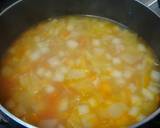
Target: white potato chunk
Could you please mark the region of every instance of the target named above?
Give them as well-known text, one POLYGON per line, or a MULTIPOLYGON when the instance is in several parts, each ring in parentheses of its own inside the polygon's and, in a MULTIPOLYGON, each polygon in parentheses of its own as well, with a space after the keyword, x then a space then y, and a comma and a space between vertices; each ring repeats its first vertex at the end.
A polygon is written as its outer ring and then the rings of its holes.
POLYGON ((69 99, 67 98, 63 98, 60 102, 59 107, 59 111, 62 112, 66 111, 68 109, 69 105, 69 99))
POLYGON ((111 105, 110 105, 107 110, 108 115, 112 117, 112 118, 116 118, 122 115, 124 115, 122 114, 126 111, 127 107, 124 103, 115 103, 111 105))
POLYGON ((124 72, 123 76, 127 79, 131 77, 133 73, 132 71, 128 70, 124 71, 124 72))
POLYGON ((135 84, 133 83, 132 83, 128 85, 128 87, 132 93, 136 92, 137 88, 135 84))
POLYGON ((116 65, 121 64, 121 59, 117 57, 116 57, 112 59, 113 64, 116 65))
POLYGON ((93 39, 92 44, 95 46, 99 46, 101 42, 100 41, 99 39, 93 39))
POLYGON ((52 66, 53 67, 59 66, 61 64, 59 59, 55 57, 51 57, 53 58, 48 59, 48 64, 52 66))
POLYGON ((160 72, 153 70, 151 73, 151 78, 154 80, 159 81, 160 79, 160 72))
POLYGON ((79 105, 78 107, 78 111, 80 115, 86 114, 89 113, 89 109, 88 105, 79 105))
POLYGON ((122 78, 123 74, 121 71, 115 70, 112 72, 112 77, 117 78, 122 78))
POLYGON ((97 105, 97 101, 93 98, 90 98, 88 101, 90 105, 90 106, 95 107, 97 105))
POLYGON ((143 96, 149 100, 153 100, 154 98, 154 97, 153 93, 148 90, 145 88, 143 88, 142 91, 143 96))
POLYGON ((83 70, 73 70, 69 72, 68 75, 69 79, 78 79, 82 78, 86 76, 86 72, 83 70))
POLYGON ((38 60, 41 56, 41 52, 37 51, 34 52, 30 54, 30 58, 33 62, 34 61, 38 60))
POLYGON ((50 94, 54 92, 55 91, 55 87, 51 85, 47 85, 45 88, 46 93, 50 94))
POLYGON ((129 115, 133 116, 137 116, 139 112, 139 108, 135 107, 132 107, 129 112, 129 115))
POLYGON ((146 50, 146 48, 144 44, 138 44, 138 50, 142 52, 145 52, 146 50))
POLYGON ((78 43, 77 41, 73 40, 68 40, 66 43, 68 47, 69 48, 73 49, 77 48, 79 44, 78 43))
POLYGON ((53 75, 53 80, 59 82, 65 81, 64 80, 64 73, 62 73, 56 72, 54 76, 53 75))

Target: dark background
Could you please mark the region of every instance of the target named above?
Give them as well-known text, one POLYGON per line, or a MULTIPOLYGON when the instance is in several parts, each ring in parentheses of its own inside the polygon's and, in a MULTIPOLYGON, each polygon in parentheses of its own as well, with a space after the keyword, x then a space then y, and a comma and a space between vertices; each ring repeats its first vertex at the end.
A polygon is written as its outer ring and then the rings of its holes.
MULTIPOLYGON (((139 127, 142 128, 160 128, 160 115, 158 116, 143 126, 139 127)), ((15 1, 17 0, 0 0, 0 12, 8 6, 15 1)), ((4 122, 0 119, 0 128, 12 128, 4 122), (3 123, 4 126, 2 126, 3 123)))

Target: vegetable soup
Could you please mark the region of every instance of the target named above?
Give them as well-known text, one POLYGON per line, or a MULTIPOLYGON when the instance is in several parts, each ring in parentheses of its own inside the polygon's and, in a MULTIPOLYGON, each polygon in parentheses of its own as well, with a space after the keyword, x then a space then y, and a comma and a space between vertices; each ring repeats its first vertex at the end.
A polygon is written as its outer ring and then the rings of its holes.
POLYGON ((160 77, 159 66, 156 58, 151 49, 144 40, 134 33, 110 21, 93 17, 81 16, 67 16, 55 19, 51 19, 38 25, 33 27, 21 35, 8 50, 1 60, 0 75, 0 79, 1 83, 0 88, 0 103, 8 109, 12 113, 21 119, 35 126, 42 128, 121 128, 128 127, 136 123, 141 121, 156 110, 159 106, 160 100, 160 77))

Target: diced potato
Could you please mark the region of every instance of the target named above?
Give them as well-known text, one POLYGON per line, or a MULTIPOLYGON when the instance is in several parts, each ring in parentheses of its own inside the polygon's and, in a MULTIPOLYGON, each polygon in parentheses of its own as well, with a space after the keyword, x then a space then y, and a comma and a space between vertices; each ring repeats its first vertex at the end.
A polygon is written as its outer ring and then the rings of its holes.
POLYGON ((30 58, 33 62, 34 61, 38 60, 41 56, 41 52, 37 51, 33 52, 35 53, 31 53, 30 58))
POLYGON ((74 49, 78 47, 78 45, 79 45, 77 41, 73 40, 69 40, 65 43, 67 43, 68 48, 74 49))
POLYGON ((146 50, 145 45, 143 44, 138 44, 138 50, 142 52, 145 52, 146 50))
POLYGON ((87 105, 79 105, 78 108, 79 114, 81 115, 89 113, 89 106, 87 105))
POLYGON ((130 83, 128 87, 132 93, 136 92, 137 88, 135 84, 133 83, 131 83, 131 85, 130 83))
POLYGON ((84 78, 86 75, 86 71, 82 70, 71 70, 68 74, 68 79, 77 79, 84 78))
POLYGON ((107 108, 107 111, 108 115, 112 118, 116 118, 122 116, 120 115, 124 115, 122 114, 127 110, 127 106, 123 103, 115 103, 113 104, 107 108))
POLYGON ((113 60, 113 64, 115 64, 116 65, 121 63, 121 59, 119 58, 113 58, 112 62, 113 60))
POLYGON ((112 72, 112 76, 115 78, 122 78, 123 76, 122 72, 117 70, 116 70, 112 72))
POLYGON ((57 73, 53 76, 53 80, 59 82, 65 81, 64 80, 64 73, 63 73, 55 72, 57 73))
POLYGON ((94 39, 92 42, 94 46, 99 46, 101 43, 99 39, 94 39))
POLYGON ((154 71, 154 69, 151 73, 151 78, 157 81, 159 81, 160 79, 160 73, 158 71, 154 71))
POLYGON ((129 112, 129 115, 133 116, 137 116, 139 113, 139 108, 135 107, 132 107, 129 112))
POLYGON ((155 99, 154 98, 154 97, 153 93, 148 90, 144 88, 142 89, 142 93, 146 99, 151 100, 155 99))
POLYGON ((59 59, 54 57, 52 59, 51 57, 48 61, 48 64, 54 67, 59 66, 61 64, 59 59))
POLYGON ((59 107, 59 111, 62 112, 67 111, 67 110, 69 106, 69 102, 68 98, 63 98, 60 102, 59 107))
POLYGON ((88 101, 91 106, 94 107, 97 105, 97 101, 93 98, 90 98, 88 101))
POLYGON ((84 128, 92 128, 94 125, 96 116, 93 114, 87 114, 89 115, 84 115, 81 119, 82 124, 84 128))
POLYGON ((46 93, 50 94, 54 92, 55 91, 55 87, 51 85, 46 85, 45 89, 46 93))
POLYGON ((125 70, 123 76, 128 79, 129 78, 132 76, 133 72, 129 70, 126 71, 125 70))

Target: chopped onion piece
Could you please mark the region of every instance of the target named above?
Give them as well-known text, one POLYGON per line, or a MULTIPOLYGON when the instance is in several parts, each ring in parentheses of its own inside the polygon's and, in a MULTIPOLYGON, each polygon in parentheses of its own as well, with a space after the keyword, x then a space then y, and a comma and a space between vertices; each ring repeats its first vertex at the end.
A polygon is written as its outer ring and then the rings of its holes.
POLYGON ((153 93, 148 90, 144 88, 142 90, 142 94, 145 95, 143 96, 149 100, 153 100, 154 99, 154 95, 152 94, 153 93))
POLYGON ((88 101, 91 106, 93 107, 97 105, 97 103, 95 99, 94 98, 90 98, 88 101))
POLYGON ((103 54, 104 53, 104 49, 102 48, 94 48, 94 52, 99 55, 103 54))
POLYGON ((83 70, 73 70, 70 72, 69 72, 68 76, 69 74, 69 79, 78 79, 82 78, 86 76, 86 72, 83 70))
POLYGON ((55 88, 51 85, 47 85, 45 89, 46 93, 50 94, 54 92, 55 90, 55 88))
POLYGON ((95 86, 99 85, 100 81, 99 78, 96 78, 93 82, 94 87, 95 86))
POLYGON ((117 83, 119 87, 123 87, 126 81, 122 78, 117 78, 116 80, 116 84, 117 83))
POLYGON ((133 116, 137 116, 139 112, 139 109, 136 107, 132 107, 129 112, 129 115, 133 116))
POLYGON ((38 68, 36 74, 37 72, 37 75, 41 76, 39 77, 44 77, 44 76, 48 78, 51 78, 52 76, 52 72, 44 68, 40 68, 42 67, 38 68))
POLYGON ((97 117, 93 114, 87 114, 83 116, 81 120, 82 124, 83 124, 83 128, 92 128, 93 127, 94 119, 95 118, 97 117))
POLYGON ((101 42, 99 41, 101 40, 95 39, 94 39, 92 43, 93 43, 94 46, 99 46, 101 42))
POLYGON ((68 98, 65 98, 61 100, 59 106, 59 111, 62 112, 66 111, 67 110, 69 106, 69 102, 68 98))
POLYGON ((45 54, 45 53, 49 52, 49 48, 47 47, 41 47, 40 50, 41 54, 45 54))
POLYGON ((135 95, 134 94, 131 98, 132 102, 132 104, 136 105, 140 105, 141 103, 140 97, 135 95))
POLYGON ((57 66, 61 65, 60 64, 60 60, 58 58, 54 57, 52 59, 51 57, 48 61, 48 64, 54 67, 57 66))
POLYGON ((61 57, 64 57, 66 55, 64 51, 60 51, 58 55, 61 57))
POLYGON ((160 79, 160 72, 156 71, 153 70, 151 73, 151 78, 157 81, 159 81, 160 79))
POLYGON ((41 53, 38 51, 34 51, 36 52, 31 53, 30 58, 32 61, 38 60, 41 56, 41 53))
POLYGON ((111 60, 112 58, 112 56, 111 55, 107 53, 108 54, 105 54, 106 59, 107 59, 111 60))
POLYGON ((117 58, 113 58, 112 62, 114 62, 112 63, 116 65, 121 63, 121 59, 116 57, 117 58))
POLYGON ((121 39, 115 37, 112 39, 112 43, 116 45, 122 44, 120 43, 122 42, 121 39))
POLYGON ((160 93, 160 89, 157 89, 159 88, 153 85, 149 85, 148 88, 150 91, 156 94, 160 93))
POLYGON ((128 70, 124 72, 123 76, 128 79, 129 78, 132 76, 132 71, 128 70))
POLYGON ((137 88, 135 84, 133 83, 131 83, 131 85, 130 83, 128 87, 132 93, 136 92, 137 88))
POLYGON ((64 81, 64 73, 56 72, 53 78, 54 81, 60 82, 64 81))
POLYGON ((146 50, 145 45, 143 44, 138 44, 138 50, 142 52, 145 52, 146 50))
POLYGON ((124 103, 115 103, 111 105, 110 105, 107 110, 108 115, 114 118, 119 117, 119 116, 124 115, 122 114, 126 111, 127 107, 124 103))
POLYGON ((72 24, 68 24, 67 27, 68 32, 69 31, 73 31, 74 29, 74 25, 72 24))
POLYGON ((43 68, 38 68, 36 73, 40 76, 43 76, 47 70, 43 68))
POLYGON ((121 72, 117 70, 116 70, 112 72, 112 76, 116 78, 122 78, 123 75, 122 72, 121 72))
POLYGON ((79 104, 78 109, 80 115, 87 114, 89 112, 89 108, 88 105, 80 105, 79 104))
POLYGON ((79 45, 77 41, 73 40, 69 40, 66 42, 68 47, 72 49, 74 49, 78 47, 78 45, 79 45))

